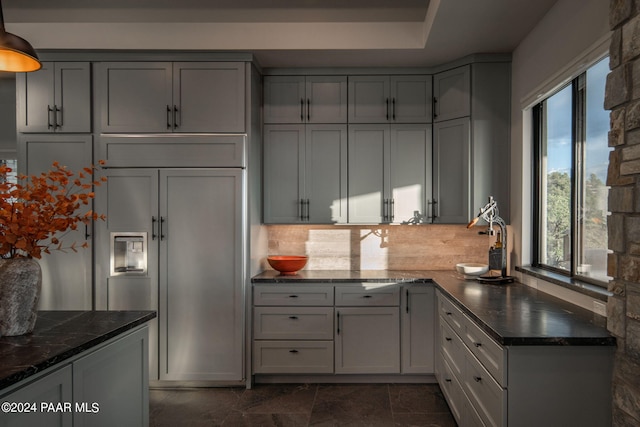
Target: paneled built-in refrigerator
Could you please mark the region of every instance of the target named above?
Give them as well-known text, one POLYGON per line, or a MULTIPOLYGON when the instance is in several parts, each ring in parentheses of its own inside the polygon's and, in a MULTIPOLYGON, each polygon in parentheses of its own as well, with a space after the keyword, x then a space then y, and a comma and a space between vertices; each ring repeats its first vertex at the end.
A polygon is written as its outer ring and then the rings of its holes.
POLYGON ((152 323, 150 333, 150 379, 176 381, 239 381, 243 379, 243 356, 244 300, 243 296, 244 248, 244 183, 246 171, 242 168, 197 168, 189 169, 167 168, 125 168, 104 170, 108 182, 97 191, 96 210, 107 215, 106 221, 96 225, 96 305, 98 309, 119 310, 157 310, 159 316, 152 323))

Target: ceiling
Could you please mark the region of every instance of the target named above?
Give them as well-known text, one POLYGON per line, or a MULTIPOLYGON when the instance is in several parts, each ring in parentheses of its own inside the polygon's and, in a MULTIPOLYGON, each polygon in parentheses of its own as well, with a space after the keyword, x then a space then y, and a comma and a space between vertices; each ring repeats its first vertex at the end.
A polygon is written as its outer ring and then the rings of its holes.
POLYGON ((39 0, 3 0, 6 30, 29 40, 36 49, 122 49, 239 51, 252 52, 262 67, 403 67, 440 65, 474 53, 511 53, 558 0, 254 0, 39 0))

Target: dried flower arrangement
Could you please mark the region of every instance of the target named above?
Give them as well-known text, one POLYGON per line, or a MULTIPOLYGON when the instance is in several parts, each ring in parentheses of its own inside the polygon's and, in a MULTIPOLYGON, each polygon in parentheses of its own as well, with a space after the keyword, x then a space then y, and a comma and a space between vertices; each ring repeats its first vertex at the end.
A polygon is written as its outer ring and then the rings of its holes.
MULTIPOLYGON (((0 258, 13 258, 28 257, 41 259, 42 253, 49 253, 53 250, 77 252, 77 242, 63 242, 59 233, 77 229, 78 223, 88 224, 92 221, 100 219, 104 221, 105 217, 91 210, 82 213, 78 212, 82 206, 86 206, 94 196, 93 187, 101 184, 106 178, 94 179, 95 166, 87 167, 75 173, 55 161, 50 170, 39 175, 18 176, 18 183, 8 182, 5 178, 12 169, 6 166, 0 166, 0 258)), ((80 247, 88 247, 86 241, 80 247)))

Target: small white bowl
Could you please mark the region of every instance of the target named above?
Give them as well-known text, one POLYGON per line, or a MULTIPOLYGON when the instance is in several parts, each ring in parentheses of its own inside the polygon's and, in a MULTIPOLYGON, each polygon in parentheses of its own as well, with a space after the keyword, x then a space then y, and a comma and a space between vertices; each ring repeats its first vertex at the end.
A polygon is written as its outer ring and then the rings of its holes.
POLYGON ((456 266, 456 270, 457 272, 466 276, 479 276, 485 273, 489 270, 489 266, 487 264, 475 263, 457 263, 456 266))

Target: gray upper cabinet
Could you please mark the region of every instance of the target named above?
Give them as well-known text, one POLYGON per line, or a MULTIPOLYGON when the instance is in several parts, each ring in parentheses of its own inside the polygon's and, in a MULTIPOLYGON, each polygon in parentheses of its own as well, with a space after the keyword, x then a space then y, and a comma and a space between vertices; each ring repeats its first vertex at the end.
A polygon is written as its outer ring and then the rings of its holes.
POLYGON ((245 129, 245 63, 232 62, 106 62, 96 64, 96 70, 100 131, 104 133, 161 133, 172 132, 195 133, 243 133, 245 129))
POLYGON ((493 196, 499 204, 501 218, 509 222, 509 176, 510 106, 510 64, 505 62, 476 63, 439 74, 434 77, 434 91, 436 95, 434 134, 434 204, 432 210, 435 214, 434 223, 467 223, 486 202, 488 196, 493 196))
POLYGON ((396 76, 349 76, 349 123, 430 123, 432 119, 432 78, 428 75, 400 75, 396 76))
POLYGON ((48 133, 52 132, 69 133, 91 133, 91 66, 89 62, 44 62, 42 69, 36 72, 28 73, 18 73, 16 77, 17 103, 17 123, 18 131, 24 133, 48 133))
POLYGON ((433 80, 433 99, 434 109, 433 114, 435 122, 438 122, 462 117, 469 116, 471 112, 471 89, 470 85, 471 79, 471 66, 467 65, 450 70, 434 75, 433 80))
POLYGON ((431 157, 432 153, 431 132, 431 125, 349 125, 349 152, 348 219, 350 223, 386 223, 407 221, 414 216, 414 212, 425 213, 426 203, 431 197, 431 157))
POLYGON ((264 132, 264 223, 320 223, 324 224, 343 223, 347 221, 346 197, 347 191, 347 132, 346 125, 266 125, 264 132))
POLYGON ((312 123, 322 124, 347 123, 347 76, 267 76, 264 80, 264 123, 287 124, 312 123))

